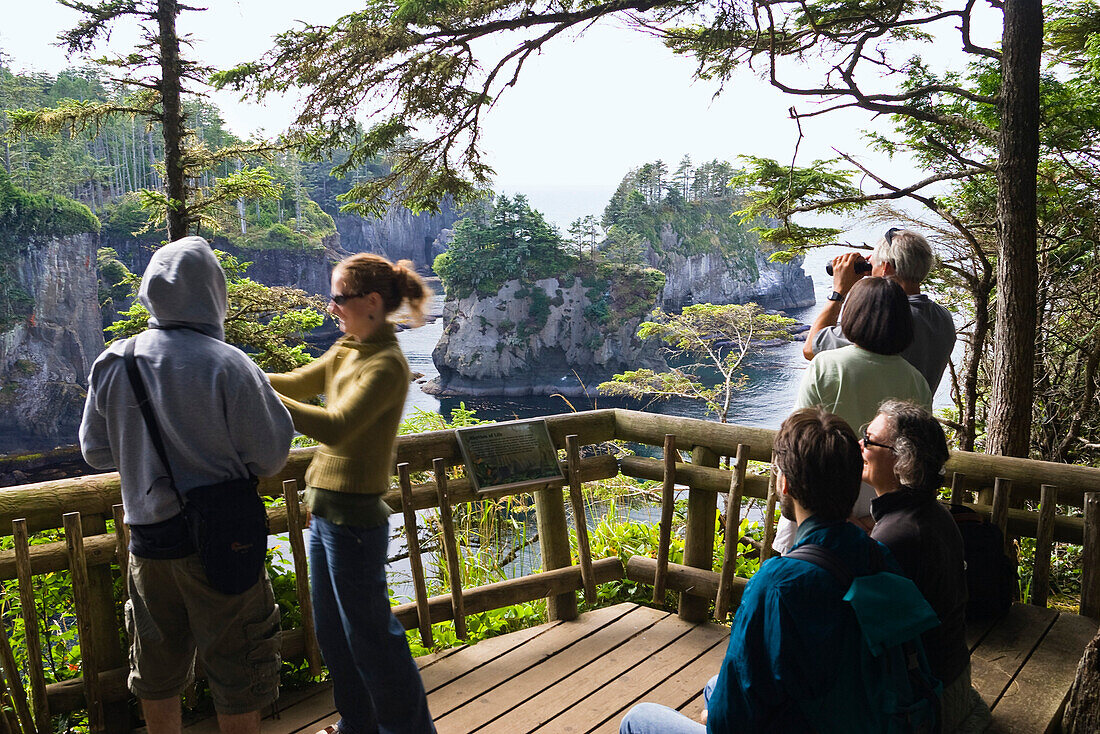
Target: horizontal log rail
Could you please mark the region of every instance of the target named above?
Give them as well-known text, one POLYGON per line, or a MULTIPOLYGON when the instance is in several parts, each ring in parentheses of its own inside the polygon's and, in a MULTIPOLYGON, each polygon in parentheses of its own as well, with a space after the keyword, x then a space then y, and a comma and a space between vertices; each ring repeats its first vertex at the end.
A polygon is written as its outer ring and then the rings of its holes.
MULTIPOLYGON (((770 472, 748 471, 742 481, 732 481, 735 473, 719 467, 721 457, 737 456, 769 464, 775 431, 617 409, 546 417, 554 445, 564 450, 569 435, 577 448, 618 440, 658 448, 672 435, 680 455, 672 462, 632 454, 621 458, 599 454, 562 462, 564 475, 584 483, 611 479, 618 474, 685 487, 689 498, 684 564, 658 564, 656 559, 634 556, 624 565, 616 558, 591 560, 592 582, 601 584, 625 578, 680 593, 682 618, 703 622, 724 578, 712 569, 715 499, 734 491, 737 508, 746 498, 769 499, 770 472)), ((121 497, 117 472, 0 489, 0 536, 12 534, 12 521, 22 519, 20 534, 60 528, 66 513, 80 513, 82 542, 59 541, 28 546, 17 537, 16 550, 0 551, 0 580, 19 578, 25 590, 29 575, 70 569, 74 558, 82 558, 94 593, 83 602, 84 613, 99 615, 99 631, 83 633, 115 645, 120 633, 103 634, 102 623, 108 617, 112 626, 117 615, 109 594, 111 565, 119 563, 120 533, 106 532, 121 497)), ((1006 529, 1009 536, 1043 538, 1036 558, 1048 558, 1050 542, 1082 543, 1087 534, 1083 518, 1055 514, 1050 507, 1037 512, 1020 507, 1020 499, 1038 498, 1041 484, 1056 487, 1058 506, 1082 507, 1087 493, 1100 491, 1100 470, 1019 459, 952 452, 946 478, 955 482, 952 495, 1006 529), (993 484, 1001 486, 997 514, 985 501, 993 499, 993 484), (972 491, 979 491, 979 502, 970 504, 972 491)), ((535 491, 545 572, 471 588, 458 588, 460 603, 447 594, 419 600, 432 625, 454 620, 456 607, 466 615, 547 597, 550 616, 564 620, 576 614, 576 592, 584 588, 581 567, 570 557, 564 505, 564 482, 557 482, 535 491)), ((530 487, 485 494, 475 492, 469 481, 451 468, 463 464, 453 430, 398 437, 394 464, 406 463, 411 474, 406 486, 410 511, 440 507, 433 462, 447 475, 445 495, 450 506, 532 492, 530 487)), ((103 660, 90 687, 81 678, 34 688, 34 701, 46 700, 51 714, 83 707, 89 690, 105 704, 127 699, 125 670, 117 660, 103 660)), ((304 488, 304 475, 314 449, 294 449, 279 476, 261 479, 260 492, 271 497, 284 495, 284 481, 304 488)), ((282 632, 282 656, 291 661, 307 657, 307 639, 302 629, 282 632)), ((289 527, 286 505, 268 507, 271 534, 291 533, 293 546, 301 531, 289 527)), ((421 627, 416 601, 396 606, 394 612, 407 630, 421 627)), ((726 604, 735 609, 746 582, 734 577, 725 588, 726 604)), ((401 489, 395 484, 383 497, 392 508, 405 510, 401 489)), ((1086 594, 1093 606, 1100 604, 1100 590, 1086 594)), ((1037 594, 1032 602, 1045 604, 1045 594, 1037 594)), ((1093 567, 1088 578, 1100 577, 1093 567)), ((77 532, 72 516, 69 530, 77 532)))
MULTIPOLYGON (((946 482, 955 472, 966 476, 963 490, 974 491, 991 488, 996 477, 1013 481, 1013 499, 1039 500, 1042 484, 1059 486, 1058 503, 1064 505, 1083 508, 1085 493, 1100 491, 1100 469, 1050 462, 969 452, 953 451, 946 466, 946 482)), ((770 462, 770 451, 777 431, 718 423, 703 420, 637 412, 623 409, 614 409, 616 416, 616 439, 654 446, 662 445, 664 434, 676 433, 681 447, 705 446, 720 456, 735 456, 738 442, 751 446, 750 460, 770 462)))
MULTIPOLYGON (((712 601, 716 598, 720 581, 720 575, 714 572, 669 562, 667 568, 666 584, 668 589, 712 601)), ((653 585, 657 570, 657 560, 647 557, 635 555, 628 559, 625 570, 626 578, 635 582, 653 585)), ((748 580, 734 577, 731 597, 735 607, 739 601, 748 580)))
MULTIPOLYGON (((554 443, 563 448, 565 434, 577 433, 581 446, 618 440, 660 447, 667 433, 676 434, 680 448, 706 447, 719 456, 735 456, 739 442, 752 447, 748 459, 769 463, 775 431, 618 409, 546 417, 554 443)), ((26 517, 30 533, 60 527, 64 512, 111 516, 111 507, 122 500, 117 472, 0 488, 0 536, 9 535, 12 520, 26 517)), ((1058 504, 1082 508, 1085 492, 1100 491, 1100 469, 1022 459, 954 451, 947 465, 947 479, 957 472, 966 476, 961 489, 969 491, 992 488, 996 476, 1013 481, 1013 499, 1038 499, 1042 483, 1059 486, 1058 504)), ((398 437, 395 463, 408 463, 412 472, 429 471, 433 458, 443 458, 451 465, 462 464, 453 431, 437 431, 398 437)), ((282 481, 294 479, 304 487, 304 474, 315 449, 292 449, 286 465, 278 475, 260 479, 261 493, 273 497, 282 496, 282 481)), ((684 464, 677 469, 677 482, 721 492, 728 491, 730 471, 684 464)), ((622 460, 623 474, 660 481, 661 461, 630 455, 622 460)), ((587 471, 583 481, 594 481, 611 472, 610 457, 590 457, 581 460, 587 471), (592 468, 592 461, 601 462, 598 469, 592 468)), ((434 483, 414 485, 413 498, 417 510, 436 506, 434 483)), ((766 498, 767 477, 749 474, 746 478, 746 496, 766 498)), ((450 480, 457 501, 475 497, 465 479, 450 480)), ((385 497, 392 506, 400 506, 400 493, 396 486, 385 497)))
MULTIPOLYGON (((584 589, 579 567, 570 567, 506 580, 473 588, 464 592, 465 614, 476 614, 515 604, 533 601, 547 596, 584 589)), ((79 677, 45 686, 51 711, 67 711, 80 709, 86 706, 83 677, 79 677)), ((118 668, 101 672, 97 678, 105 701, 124 701, 130 696, 126 686, 128 668, 118 668)), ((280 633, 280 653, 283 660, 303 661, 306 656, 305 635, 302 629, 285 630, 280 633)), ((597 584, 623 579, 627 574, 619 558, 606 558, 593 562, 593 568, 597 584)), ((429 597, 428 602, 432 624, 453 620, 451 594, 429 597)), ((408 630, 417 628, 419 622, 415 602, 394 606, 393 611, 399 622, 408 630)), ((196 674, 202 677, 201 662, 196 661, 196 674)))

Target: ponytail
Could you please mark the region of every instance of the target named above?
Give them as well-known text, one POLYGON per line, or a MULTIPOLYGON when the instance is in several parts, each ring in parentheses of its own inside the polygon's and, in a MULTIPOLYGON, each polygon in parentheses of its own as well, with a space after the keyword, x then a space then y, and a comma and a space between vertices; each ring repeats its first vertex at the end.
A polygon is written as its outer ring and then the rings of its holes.
POLYGON ((387 317, 407 303, 409 319, 417 326, 423 324, 425 307, 433 292, 416 272, 411 260, 402 260, 395 264, 378 255, 369 253, 358 253, 342 260, 335 268, 341 272, 350 290, 359 293, 377 292, 382 298, 387 317))

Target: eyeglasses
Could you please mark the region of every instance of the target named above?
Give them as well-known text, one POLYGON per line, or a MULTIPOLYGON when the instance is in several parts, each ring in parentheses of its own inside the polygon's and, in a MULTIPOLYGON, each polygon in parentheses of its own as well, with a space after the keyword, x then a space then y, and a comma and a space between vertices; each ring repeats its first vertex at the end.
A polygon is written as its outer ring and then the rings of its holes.
POLYGON ((878 447, 890 450, 892 452, 896 451, 894 445, 889 445, 872 440, 867 432, 869 424, 865 424, 860 431, 860 440, 864 445, 866 447, 878 447))
POLYGON ((889 228, 883 237, 888 245, 892 245, 892 240, 895 234, 903 230, 900 228, 889 228))
POLYGON ((349 300, 361 297, 367 294, 363 293, 355 293, 351 294, 334 294, 330 296, 331 302, 338 306, 342 306, 349 300))

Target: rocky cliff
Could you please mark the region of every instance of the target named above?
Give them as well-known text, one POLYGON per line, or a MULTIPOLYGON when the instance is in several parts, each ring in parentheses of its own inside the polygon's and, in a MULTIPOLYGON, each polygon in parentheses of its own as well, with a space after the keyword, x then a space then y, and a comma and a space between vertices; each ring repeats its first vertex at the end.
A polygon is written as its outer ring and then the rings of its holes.
POLYGON ((660 231, 663 253, 659 254, 650 249, 646 255, 650 265, 662 271, 666 277, 665 287, 661 297, 662 307, 668 310, 676 310, 695 303, 729 304, 754 302, 768 309, 796 309, 814 305, 815 299, 812 278, 803 272, 801 256, 787 264, 769 262, 766 256, 757 250, 753 264, 727 261, 719 252, 687 255, 679 254, 683 249, 671 227, 666 226, 660 231))
MULTIPOLYGON (((236 257, 241 261, 254 263, 246 273, 248 277, 265 285, 297 287, 310 293, 327 296, 330 290, 329 278, 332 265, 346 254, 340 250, 338 234, 323 240, 325 248, 318 250, 276 249, 250 249, 237 247, 220 237, 214 239, 212 246, 236 257)), ((139 274, 143 273, 156 246, 133 238, 118 240, 104 238, 102 246, 114 248, 119 258, 131 271, 139 274)))
POLYGON ((442 230, 451 228, 462 215, 454 210, 449 201, 444 200, 439 214, 415 214, 402 207, 391 208, 382 219, 368 219, 355 215, 333 214, 340 237, 340 247, 348 253, 369 252, 380 254, 393 261, 404 259, 412 260, 420 270, 430 269, 435 257, 443 251, 446 243, 437 240, 442 230))
POLYGON ((0 368, 3 378, 0 388, 0 451, 25 450, 44 446, 74 443, 86 392, 87 378, 92 363, 104 346, 97 295, 96 242, 94 234, 85 233, 70 236, 33 239, 15 258, 11 269, 18 287, 33 299, 33 312, 0 336, 0 368))
MULTIPOLYGON (((247 273, 250 278, 268 286, 293 286, 314 294, 327 295, 330 289, 329 274, 333 264, 349 254, 360 252, 378 253, 393 261, 409 258, 422 272, 430 269, 435 257, 446 249, 449 240, 450 228, 461 216, 445 201, 438 215, 421 214, 416 215, 403 208, 393 208, 382 219, 367 219, 356 215, 338 214, 334 216, 338 234, 323 240, 324 250, 278 249, 254 249, 237 247, 222 237, 215 238, 212 246, 253 264, 247 273)), ((133 272, 142 273, 156 245, 126 236, 103 238, 102 246, 115 248, 120 260, 133 272)))
POLYGON ((441 376, 424 386, 425 392, 442 396, 513 396, 563 394, 568 396, 585 394, 582 382, 591 390, 600 381, 627 369, 664 366, 655 344, 643 342, 635 335, 649 308, 639 308, 635 316, 610 315, 593 310, 592 283, 585 283, 580 277, 544 278, 527 287, 516 280, 508 281, 494 297, 479 297, 476 293, 460 299, 448 299, 443 312, 444 332, 432 356, 441 376))

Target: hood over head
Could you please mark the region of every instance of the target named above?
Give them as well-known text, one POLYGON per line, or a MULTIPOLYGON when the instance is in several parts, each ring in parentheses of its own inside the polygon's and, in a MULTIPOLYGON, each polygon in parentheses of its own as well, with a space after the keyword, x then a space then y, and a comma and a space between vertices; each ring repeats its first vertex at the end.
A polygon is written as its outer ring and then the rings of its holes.
POLYGON ((224 339, 224 320, 227 309, 227 289, 225 275, 207 241, 199 236, 189 236, 166 245, 154 253, 143 276, 138 296, 139 300, 151 314, 149 324, 151 328, 162 327, 185 326, 219 339, 224 339))

